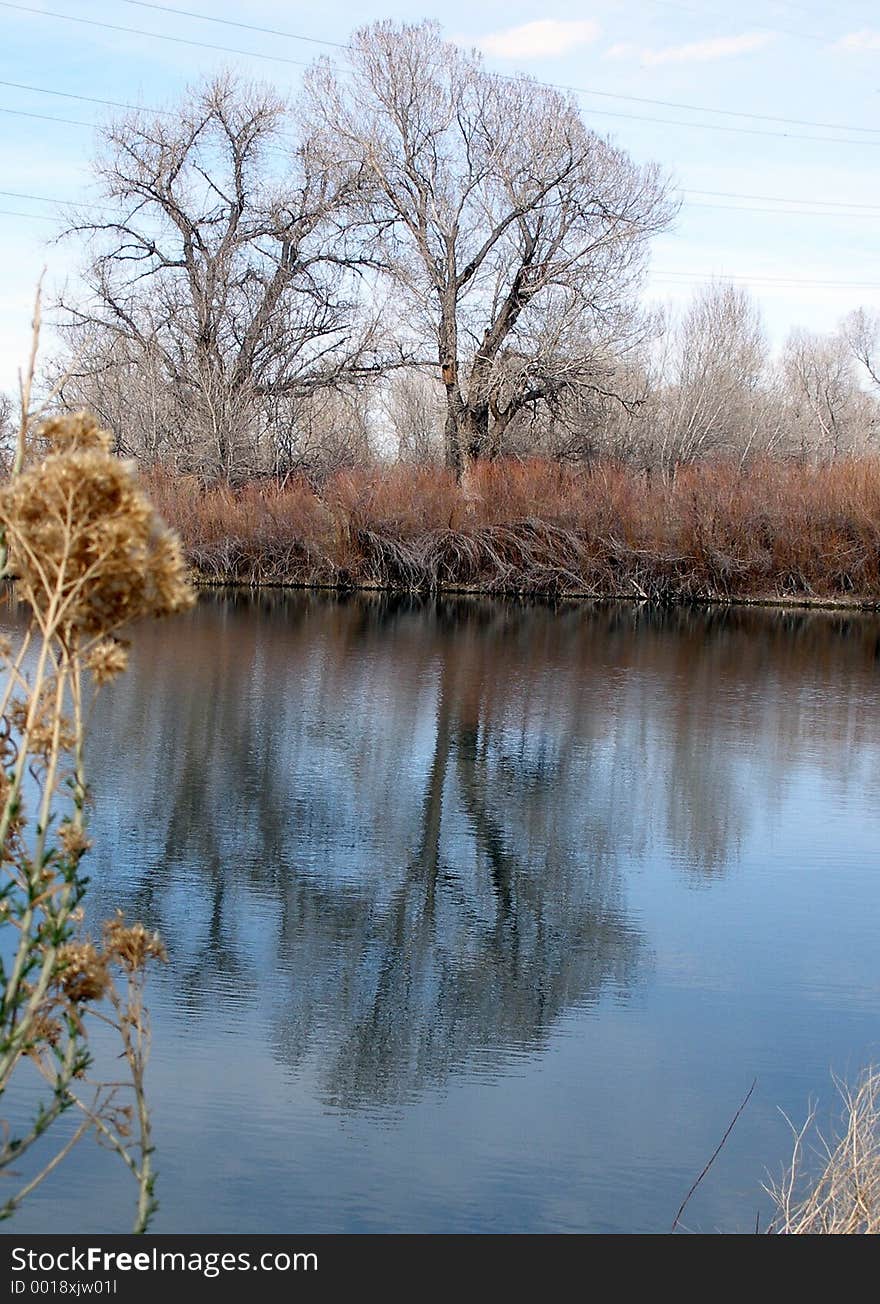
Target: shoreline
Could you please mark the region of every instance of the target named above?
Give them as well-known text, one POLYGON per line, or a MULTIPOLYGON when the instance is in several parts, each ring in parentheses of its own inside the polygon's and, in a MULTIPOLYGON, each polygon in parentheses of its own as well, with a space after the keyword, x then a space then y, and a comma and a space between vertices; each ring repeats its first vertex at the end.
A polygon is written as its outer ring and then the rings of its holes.
POLYGON ((619 592, 598 593, 570 590, 536 590, 457 585, 442 585, 429 589, 387 585, 371 582, 339 584, 297 581, 250 582, 237 579, 214 579, 192 572, 189 579, 197 590, 232 590, 254 594, 271 590, 327 593, 341 595, 369 593, 426 600, 450 596, 495 599, 513 602, 535 601, 603 604, 623 602, 658 607, 720 607, 839 612, 856 612, 862 614, 880 614, 880 599, 759 596, 658 596, 619 592))

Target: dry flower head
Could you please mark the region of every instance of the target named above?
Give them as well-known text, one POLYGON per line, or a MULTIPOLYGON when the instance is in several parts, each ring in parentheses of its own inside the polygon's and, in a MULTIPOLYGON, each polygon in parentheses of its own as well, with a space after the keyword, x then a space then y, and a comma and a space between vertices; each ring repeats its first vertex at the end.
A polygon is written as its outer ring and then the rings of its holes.
POLYGON ((6 484, 0 492, 0 522, 8 540, 12 574, 16 576, 21 594, 44 619, 53 619, 61 629, 76 629, 88 635, 107 634, 133 618, 170 614, 184 609, 194 602, 177 538, 162 524, 136 482, 132 468, 109 454, 106 436, 88 416, 54 417, 43 430, 53 451, 6 484))
POLYGON ((104 950, 107 961, 117 960, 131 973, 142 970, 149 959, 155 959, 165 963, 167 959, 167 951, 157 932, 151 933, 139 922, 127 926, 122 912, 118 910, 114 917, 103 924, 104 950))
POLYGON ((98 1000, 104 996, 110 985, 110 977, 107 966, 107 958, 89 941, 68 942, 59 948, 58 957, 60 987, 65 996, 74 1003, 98 1000))
POLYGON ((80 826, 69 821, 62 824, 59 829, 58 839, 62 849, 68 857, 79 859, 91 848, 91 842, 80 826))
POLYGON ((84 659, 84 663, 91 673, 96 685, 100 687, 111 681, 126 670, 128 663, 128 650, 124 644, 114 639, 106 639, 94 645, 84 659))
MULTIPOLYGON (((37 756, 48 757, 56 746, 62 751, 70 750, 76 742, 76 733, 72 723, 67 717, 57 712, 57 699, 55 685, 50 681, 44 687, 34 707, 28 739, 29 750, 37 756)), ((21 698, 15 698, 10 705, 9 716, 12 725, 20 732, 24 732, 32 709, 31 701, 21 698)))
POLYGON ((99 427, 94 417, 87 410, 76 413, 50 417, 43 424, 40 430, 40 436, 51 452, 60 453, 75 451, 97 450, 109 453, 112 449, 113 439, 109 431, 99 427))

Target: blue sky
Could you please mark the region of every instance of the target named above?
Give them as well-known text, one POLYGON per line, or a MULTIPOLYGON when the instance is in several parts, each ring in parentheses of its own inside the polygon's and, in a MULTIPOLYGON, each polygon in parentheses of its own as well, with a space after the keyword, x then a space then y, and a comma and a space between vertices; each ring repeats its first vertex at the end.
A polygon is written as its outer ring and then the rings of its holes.
POLYGON ((727 275, 754 289, 775 345, 793 324, 830 330, 847 310, 860 304, 880 309, 880 11, 865 0, 840 0, 837 6, 745 0, 737 6, 652 0, 588 3, 448 0, 440 15, 421 2, 372 4, 326 0, 319 6, 267 0, 169 0, 166 10, 121 0, 33 0, 23 7, 0 3, 0 192, 0 224, 3 275, 0 281, 0 388, 10 387, 26 349, 33 288, 44 263, 51 287, 75 268, 72 252, 51 244, 53 204, 32 196, 71 199, 88 196, 92 125, 108 112, 99 105, 23 87, 164 106, 189 82, 227 65, 294 92, 305 62, 334 48, 189 17, 179 10, 342 44, 353 28, 378 18, 441 18, 448 37, 482 47, 490 67, 577 88, 586 121, 644 160, 656 159, 672 173, 685 202, 674 230, 655 242, 648 296, 679 303, 705 278, 727 275), (251 52, 229 54, 187 41, 251 52), (24 113, 77 120, 65 124, 24 113))

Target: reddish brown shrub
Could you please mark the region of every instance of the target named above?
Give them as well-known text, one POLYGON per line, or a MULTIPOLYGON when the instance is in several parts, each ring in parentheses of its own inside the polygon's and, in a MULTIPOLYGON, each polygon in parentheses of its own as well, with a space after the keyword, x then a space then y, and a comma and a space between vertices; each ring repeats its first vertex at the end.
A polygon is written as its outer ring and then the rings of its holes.
POLYGON ((609 463, 578 470, 539 460, 478 465, 463 486, 442 469, 398 466, 340 473, 317 490, 302 478, 280 486, 263 482, 234 490, 154 471, 149 472, 150 496, 183 539, 193 566, 208 580, 250 583, 377 585, 418 590, 465 587, 502 591, 644 596, 664 600, 774 598, 880 600, 880 458, 860 458, 812 467, 769 458, 746 466, 718 460, 681 469, 672 483, 609 463))

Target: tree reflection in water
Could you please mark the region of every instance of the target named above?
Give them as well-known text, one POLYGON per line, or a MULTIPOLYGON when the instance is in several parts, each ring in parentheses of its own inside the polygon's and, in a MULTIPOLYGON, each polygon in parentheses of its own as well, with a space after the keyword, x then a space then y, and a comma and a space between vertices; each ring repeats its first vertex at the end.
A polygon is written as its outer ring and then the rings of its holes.
MULTIPOLYGON (((817 722, 810 701, 817 675, 864 675, 876 657, 876 626, 866 621, 732 612, 661 612, 623 605, 591 610, 447 601, 426 605, 382 598, 275 594, 259 598, 208 596, 185 622, 139 635, 135 671, 97 708, 91 765, 96 791, 93 909, 97 916, 116 904, 162 931, 169 945, 178 999, 194 1014, 223 1002, 250 1004, 264 1015, 278 1054, 293 1067, 307 1057, 316 1065, 324 1100, 345 1108, 402 1102, 476 1055, 487 1065, 537 1045, 564 1011, 609 997, 626 1000, 650 964, 650 948, 626 909, 622 872, 662 844, 696 883, 710 881, 731 863, 750 817, 747 793, 762 767, 778 796, 817 722)), ((856 738, 864 722, 839 711, 823 727, 856 738)))

